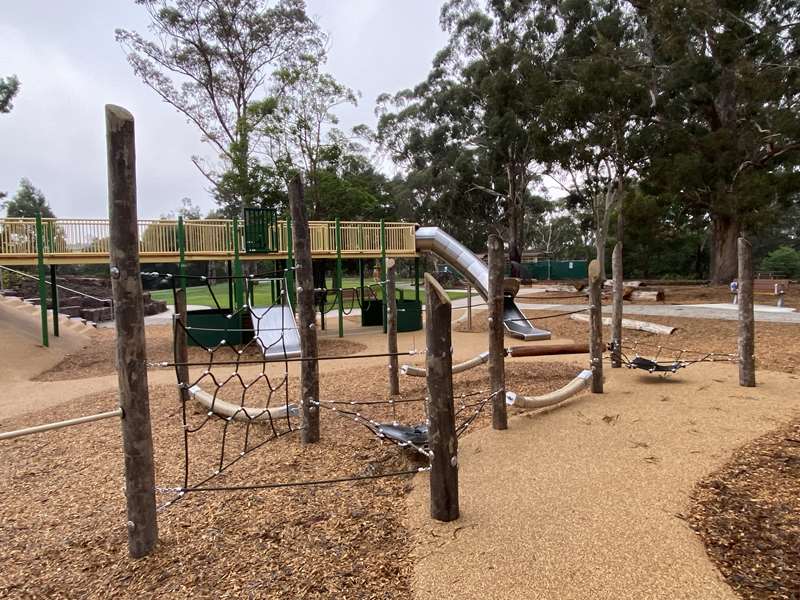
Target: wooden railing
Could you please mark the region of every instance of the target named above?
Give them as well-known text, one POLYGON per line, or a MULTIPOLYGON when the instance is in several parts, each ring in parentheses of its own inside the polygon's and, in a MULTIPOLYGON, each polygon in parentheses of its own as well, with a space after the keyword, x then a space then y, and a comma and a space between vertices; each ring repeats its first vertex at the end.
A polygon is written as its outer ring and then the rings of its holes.
MULTIPOLYGON (((109 250, 109 221, 105 219, 42 219, 45 256, 49 259, 84 261, 91 259, 107 258, 109 250)), ((232 220, 184 220, 186 258, 195 260, 231 257, 233 253, 233 224, 232 220)), ((36 232, 35 219, 8 218, 0 220, 0 264, 36 262, 36 232)), ((142 220, 138 221, 141 259, 175 259, 178 255, 178 221, 163 220, 142 220)), ((379 222, 340 222, 342 257, 377 256, 381 255, 381 227, 379 222)), ((385 222, 386 253, 390 256, 415 256, 415 223, 385 222)), ((336 227, 333 221, 310 222, 312 252, 314 256, 336 256, 336 227)), ((279 221, 277 228, 278 256, 286 256, 288 239, 285 221, 279 221)), ((244 227, 240 221, 238 231, 242 258, 247 259, 249 255, 244 253, 244 227)))

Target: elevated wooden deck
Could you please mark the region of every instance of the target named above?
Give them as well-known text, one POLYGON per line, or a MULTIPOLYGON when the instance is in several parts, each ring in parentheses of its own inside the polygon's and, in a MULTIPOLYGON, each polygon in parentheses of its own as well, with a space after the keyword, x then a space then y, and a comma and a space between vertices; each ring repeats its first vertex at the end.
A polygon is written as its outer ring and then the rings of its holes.
MULTIPOLYGON (((109 259, 109 221, 105 219, 42 219, 45 264, 93 264, 107 263, 109 259)), ((233 220, 184 220, 185 261, 229 260, 234 258, 233 220)), ((36 219, 20 218, 0 218, 0 265, 37 265, 36 219)), ((140 241, 140 257, 142 263, 180 262, 178 220, 140 220, 138 224, 140 241)), ((352 222, 340 222, 342 259, 381 257, 381 224, 377 222, 352 222)), ((415 223, 384 222, 386 255, 390 257, 416 257, 415 223)), ((311 221, 310 225, 313 258, 335 258, 337 254, 336 225, 334 221, 311 221)), ((278 221, 274 243, 276 252, 246 252, 244 225, 239 221, 237 230, 240 260, 270 260, 287 258, 287 233, 285 221, 278 221)))

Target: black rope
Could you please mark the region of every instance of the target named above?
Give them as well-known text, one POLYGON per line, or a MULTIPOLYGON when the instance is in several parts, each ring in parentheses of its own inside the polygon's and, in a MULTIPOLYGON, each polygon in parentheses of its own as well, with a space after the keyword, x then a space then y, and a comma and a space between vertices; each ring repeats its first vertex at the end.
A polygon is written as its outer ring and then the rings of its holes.
POLYGON ((235 486, 213 486, 195 487, 187 489, 176 488, 169 491, 181 492, 185 493, 192 492, 242 491, 247 491, 294 487, 320 486, 359 481, 366 480, 370 480, 416 474, 422 472, 429 470, 429 468, 423 467, 418 468, 379 474, 364 475, 327 479, 313 480, 298 482, 282 482, 258 484, 235 486))
POLYGON ((559 313, 549 315, 530 317, 521 318, 513 319, 504 319, 504 322, 526 322, 532 320, 538 321, 543 320, 575 314, 585 312, 589 310, 589 308, 583 308, 581 309, 575 310, 559 313))
MULTIPOLYGON (((386 357, 397 356, 413 356, 419 353, 418 351, 405 351, 407 352, 362 354, 356 355, 322 356, 314 357, 288 357, 282 360, 282 362, 300 362, 330 360, 342 360, 386 357)), ((148 365, 154 367, 203 366, 208 363, 188 362, 152 362, 148 365)), ((252 361, 239 360, 235 361, 218 361, 212 364, 219 366, 267 364, 274 361, 252 361)))
MULTIPOLYGON (((289 402, 289 362, 304 360, 324 360, 415 355, 416 351, 312 358, 288 358, 286 346, 286 332, 297 328, 284 321, 286 312, 283 308, 287 296, 282 290, 279 302, 257 313, 248 302, 241 308, 227 315, 234 325, 250 320, 252 328, 239 327, 228 329, 189 326, 178 314, 173 321, 173 362, 156 363, 174 368, 181 391, 181 416, 184 448, 182 481, 179 488, 159 488, 159 492, 175 492, 177 496, 160 506, 161 510, 176 503, 188 493, 198 491, 229 491, 324 485, 413 474, 427 469, 423 468, 388 473, 296 482, 283 482, 237 486, 216 486, 207 484, 250 454, 270 442, 301 430, 298 420, 299 410, 289 402), (211 423, 220 423, 219 452, 214 459, 213 473, 191 483, 192 435, 207 427, 211 423), (237 347, 231 341, 223 340, 210 347, 202 333, 256 334, 264 331, 280 332, 267 347, 257 335, 237 347), (202 390, 202 386, 211 387, 209 406, 204 406, 204 414, 198 418, 188 406, 196 387, 202 390), (182 361, 178 359, 179 341, 181 336, 206 354, 205 361, 182 361), (223 401, 219 393, 229 385, 238 391, 236 400, 224 401, 234 407, 230 414, 217 414, 217 403, 223 401), (259 324, 273 310, 280 310, 282 328, 262 329, 259 324), (203 366, 202 372, 183 381, 180 367, 203 366), (247 406, 246 401, 256 388, 263 396, 258 406, 247 406), (260 365, 260 372, 254 375, 245 374, 239 368, 249 365, 260 365), (214 372, 217 366, 233 366, 232 372, 223 377, 214 372), (280 350, 277 361, 266 360, 270 349, 280 350), (218 360, 221 352, 233 353, 233 359, 218 360), (245 358, 257 347, 261 359, 245 358), (275 409, 284 409, 281 417, 273 414, 275 409), (231 449, 234 438, 240 446, 231 449), (267 372, 278 368, 277 375, 267 372), (257 431, 265 436, 260 440, 257 431), (234 422, 244 427, 234 427, 234 422)), ((402 447, 411 447, 430 459, 429 451, 411 442, 393 439, 383 432, 381 424, 360 412, 357 407, 364 405, 394 405, 398 403, 424 402, 425 398, 349 402, 335 401, 316 403, 317 408, 326 408, 365 427, 379 440, 385 440, 402 447), (335 407, 345 403, 351 410, 335 407)), ((170 276, 173 296, 176 300, 180 284, 186 283, 178 276, 170 276)), ((219 306, 208 278, 195 276, 194 279, 204 280, 215 302, 219 306)))

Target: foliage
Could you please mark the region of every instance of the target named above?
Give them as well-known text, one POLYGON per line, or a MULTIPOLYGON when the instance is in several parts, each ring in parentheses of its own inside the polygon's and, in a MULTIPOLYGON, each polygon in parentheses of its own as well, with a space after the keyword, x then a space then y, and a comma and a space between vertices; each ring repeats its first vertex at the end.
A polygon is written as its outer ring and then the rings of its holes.
POLYGON ((32 218, 39 214, 44 218, 55 218, 55 215, 51 209, 42 191, 33 186, 30 180, 26 178, 22 178, 18 189, 12 199, 2 204, 2 206, 6 211, 6 216, 10 218, 32 218))
POLYGON ((264 153, 269 160, 273 171, 287 182, 295 172, 302 172, 307 186, 307 199, 310 204, 310 219, 321 219, 322 203, 320 175, 321 163, 327 158, 347 150, 350 142, 334 127, 339 123, 334 109, 345 104, 356 105, 357 94, 320 69, 327 59, 321 48, 316 54, 307 53, 296 60, 296 64, 282 68, 275 73, 272 94, 277 102, 255 104, 250 108, 255 120, 260 123, 258 130, 264 141, 264 153))
POLYGON ((447 46, 436 56, 428 78, 413 89, 379 97, 378 141, 408 172, 408 182, 414 195, 418 215, 435 224, 447 224, 474 247, 485 247, 486 234, 501 225, 509 243, 512 259, 519 261, 524 244, 524 221, 530 198, 530 186, 538 178, 534 161, 540 147, 546 143, 540 123, 542 103, 548 96, 550 81, 546 68, 548 35, 534 27, 525 2, 487 2, 479 4, 470 0, 450 0, 442 9, 441 23, 450 35, 447 46))
POLYGON ((800 251, 788 246, 782 246, 770 252, 761 264, 761 270, 769 272, 792 278, 800 277, 800 251))
POLYGON ((185 197, 180 200, 181 207, 177 209, 161 215, 160 219, 177 219, 179 216, 185 219, 197 220, 202 218, 202 213, 200 207, 194 204, 190 198, 185 197))
POLYGON ((0 114, 9 112, 12 110, 13 106, 12 100, 19 91, 19 79, 14 75, 6 77, 0 77, 0 114))
MULTIPOLYGON (((259 119, 253 120, 249 107, 254 103, 269 104, 266 89, 273 69, 290 64, 298 57, 321 46, 325 42, 316 25, 306 14, 304 0, 231 0, 224 2, 209 0, 136 0, 150 15, 152 40, 132 31, 116 30, 116 37, 125 49, 135 73, 165 101, 174 107, 201 131, 203 140, 211 145, 222 161, 221 168, 210 167, 194 156, 193 161, 217 192, 217 199, 228 205, 253 206, 264 185, 264 173, 253 167, 258 141, 251 139, 252 132, 260 125, 259 119)), ((269 111, 260 111, 261 118, 265 118, 269 111)))
POLYGON ((634 3, 645 26, 654 66, 652 87, 658 120, 657 141, 652 147, 651 167, 645 181, 649 192, 668 197, 695 212, 710 217, 712 244, 712 280, 728 281, 736 274, 736 239, 742 230, 756 230, 791 201, 789 192, 798 189, 797 163, 800 146, 800 115, 797 110, 797 99, 800 92, 800 9, 794 0, 661 0, 634 3))
POLYGON ((619 0, 583 0, 555 4, 545 16, 541 26, 558 32, 556 51, 552 55, 553 92, 545 107, 546 122, 551 144, 542 158, 551 172, 568 192, 572 205, 580 204, 590 213, 597 258, 605 269, 605 252, 611 217, 623 197, 626 184, 646 163, 651 104, 648 87, 651 66, 647 64, 640 24, 626 2, 619 0))

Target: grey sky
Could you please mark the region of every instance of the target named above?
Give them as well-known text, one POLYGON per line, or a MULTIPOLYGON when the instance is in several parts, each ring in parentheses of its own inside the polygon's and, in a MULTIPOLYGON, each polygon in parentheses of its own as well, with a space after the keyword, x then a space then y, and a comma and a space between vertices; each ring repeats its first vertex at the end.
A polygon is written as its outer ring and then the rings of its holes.
MULTIPOLYGON (((130 0, 31 0, 5 5, 0 26, 0 76, 18 75, 22 86, 10 114, 0 115, 0 190, 13 194, 21 177, 27 177, 43 192, 59 217, 105 217, 107 213, 106 169, 103 106, 110 102, 129 108, 136 118, 139 209, 141 218, 151 218, 178 208, 181 197, 188 196, 205 211, 213 207, 205 181, 189 160, 192 154, 207 154, 196 129, 145 86, 134 75, 114 37, 115 27, 144 31, 147 23, 143 9, 130 0)), ((427 75, 434 54, 446 41, 437 23, 441 0, 308 0, 309 11, 332 37, 328 70, 342 82, 364 94, 358 107, 340 110, 341 126, 348 127, 360 123, 375 124, 374 101, 377 95, 415 85, 427 75)))

